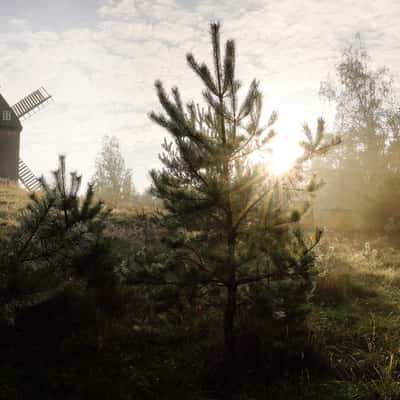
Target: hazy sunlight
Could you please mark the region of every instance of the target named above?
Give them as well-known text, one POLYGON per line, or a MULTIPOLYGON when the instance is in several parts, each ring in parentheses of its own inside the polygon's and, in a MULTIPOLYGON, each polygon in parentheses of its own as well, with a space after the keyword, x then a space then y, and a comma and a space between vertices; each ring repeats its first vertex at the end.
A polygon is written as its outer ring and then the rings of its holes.
POLYGON ((279 176, 290 170, 293 166, 297 158, 302 154, 302 150, 299 145, 290 141, 283 137, 278 137, 272 140, 269 146, 263 151, 258 151, 251 155, 250 160, 253 163, 264 163, 271 168, 273 174, 279 176))
POLYGON ((294 141, 285 140, 285 138, 281 138, 277 137, 271 144, 272 151, 271 156, 271 166, 273 171, 275 175, 280 175, 286 172, 292 168, 297 158, 302 154, 302 150, 298 144, 293 142, 294 141))

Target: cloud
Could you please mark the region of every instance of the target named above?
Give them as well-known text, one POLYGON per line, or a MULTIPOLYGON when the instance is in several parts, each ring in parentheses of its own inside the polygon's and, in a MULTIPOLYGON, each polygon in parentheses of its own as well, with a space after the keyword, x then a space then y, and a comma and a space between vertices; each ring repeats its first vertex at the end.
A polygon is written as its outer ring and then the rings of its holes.
POLYGON ((301 130, 302 123, 306 120, 312 121, 327 109, 318 98, 319 82, 332 73, 342 48, 350 43, 356 32, 360 32, 374 59, 398 73, 400 66, 398 21, 400 16, 400 4, 394 0, 371 1, 353 0, 322 1, 318 0, 284 0, 273 2, 264 0, 228 1, 202 0, 194 1, 184 7, 175 0, 104 0, 93 13, 97 14, 97 25, 79 29, 73 26, 60 32, 34 30, 29 20, 11 20, 0 34, 0 82, 2 92, 12 103, 42 84, 55 96, 55 103, 25 123, 22 139, 22 155, 34 171, 41 173, 56 167, 57 153, 67 153, 69 163, 89 178, 93 172, 95 156, 100 148, 103 134, 116 134, 119 138, 128 164, 133 170, 139 189, 148 184, 146 169, 157 164, 157 154, 165 133, 149 121, 147 116, 148 110, 159 109, 153 86, 154 80, 159 78, 169 87, 178 84, 185 99, 201 99, 201 88, 198 80, 186 66, 185 55, 190 50, 201 61, 210 61, 209 20, 220 20, 223 24, 223 38, 235 38, 238 46, 238 74, 244 83, 249 83, 255 76, 260 82, 266 98, 266 111, 277 109, 280 115, 280 127, 284 138, 301 130))

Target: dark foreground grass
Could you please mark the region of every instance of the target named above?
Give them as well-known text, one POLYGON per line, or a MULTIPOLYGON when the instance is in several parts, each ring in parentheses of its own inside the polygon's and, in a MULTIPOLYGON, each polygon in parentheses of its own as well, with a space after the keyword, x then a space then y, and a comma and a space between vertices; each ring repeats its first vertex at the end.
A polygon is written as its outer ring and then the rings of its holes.
MULTIPOLYGON (((122 294, 122 301, 127 307, 123 314, 100 311, 91 293, 76 285, 67 286, 65 291, 50 301, 27 310, 19 315, 14 326, 1 326, 0 349, 0 399, 114 399, 185 399, 192 400, 241 399, 327 399, 380 399, 391 400, 400 399, 400 263, 399 244, 387 238, 374 239, 330 234, 325 236, 319 249, 318 272, 313 297, 313 306, 307 322, 307 343, 303 352, 290 352, 289 337, 272 342, 273 326, 264 320, 260 331, 241 329, 238 333, 238 362, 234 391, 227 383, 223 361, 220 332, 221 314, 198 310, 190 314, 176 315, 175 325, 161 318, 155 323, 143 315, 138 319, 139 305, 134 294, 126 287, 122 294)), ((142 229, 137 229, 136 210, 116 210, 107 234, 113 239, 115 251, 126 257, 134 247, 143 245, 142 229)), ((14 187, 0 185, 0 215, 3 235, 14 224, 16 212, 27 202, 27 193, 14 187)))

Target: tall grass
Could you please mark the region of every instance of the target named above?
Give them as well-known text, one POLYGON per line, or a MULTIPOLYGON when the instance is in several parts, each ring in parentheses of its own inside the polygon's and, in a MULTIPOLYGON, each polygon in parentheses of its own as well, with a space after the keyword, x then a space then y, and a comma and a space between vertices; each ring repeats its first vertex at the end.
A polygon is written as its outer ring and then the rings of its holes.
POLYGON ((319 345, 330 361, 330 365, 335 377, 330 383, 338 399, 380 399, 389 400, 400 399, 400 337, 399 333, 400 319, 400 253, 396 248, 394 238, 384 237, 368 238, 331 235, 326 237, 319 251, 318 273, 314 295, 314 309, 309 322, 314 341, 319 345))
POLYGON ((0 180, 0 238, 5 236, 11 227, 15 226, 17 214, 24 207, 25 207, 29 200, 29 196, 28 192, 20 188, 17 183, 1 179, 0 180))

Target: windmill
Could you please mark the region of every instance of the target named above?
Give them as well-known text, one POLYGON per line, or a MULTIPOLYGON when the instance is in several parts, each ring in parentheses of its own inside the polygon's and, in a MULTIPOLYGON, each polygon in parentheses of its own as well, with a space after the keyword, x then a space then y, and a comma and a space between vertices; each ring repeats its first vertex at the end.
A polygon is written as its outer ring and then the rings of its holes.
POLYGON ((42 87, 28 95, 11 107, 0 93, 0 178, 16 181, 20 181, 29 191, 33 192, 41 189, 41 184, 39 180, 19 156, 20 152, 20 134, 23 128, 21 122, 33 115, 52 100, 52 96, 42 87))

